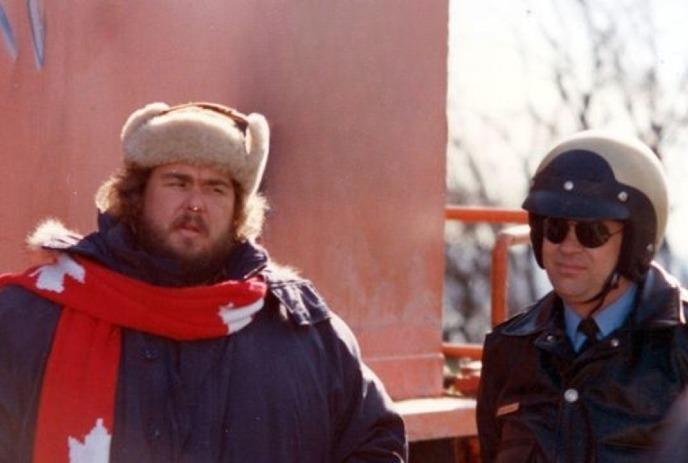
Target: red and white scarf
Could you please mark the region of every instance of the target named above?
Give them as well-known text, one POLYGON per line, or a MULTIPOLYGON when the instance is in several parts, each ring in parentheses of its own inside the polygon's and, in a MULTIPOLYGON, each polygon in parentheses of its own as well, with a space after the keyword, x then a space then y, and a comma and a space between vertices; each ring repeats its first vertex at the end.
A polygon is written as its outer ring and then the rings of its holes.
POLYGON ((221 337, 235 333, 249 324, 263 305, 267 286, 258 278, 242 281, 228 281, 209 286, 170 288, 153 286, 111 271, 88 260, 61 254, 53 264, 41 266, 21 274, 0 275, 0 286, 11 284, 19 285, 62 306, 62 311, 55 333, 43 380, 33 458, 33 462, 78 463, 108 463, 113 424, 115 396, 121 346, 121 328, 127 328, 183 341, 221 337))

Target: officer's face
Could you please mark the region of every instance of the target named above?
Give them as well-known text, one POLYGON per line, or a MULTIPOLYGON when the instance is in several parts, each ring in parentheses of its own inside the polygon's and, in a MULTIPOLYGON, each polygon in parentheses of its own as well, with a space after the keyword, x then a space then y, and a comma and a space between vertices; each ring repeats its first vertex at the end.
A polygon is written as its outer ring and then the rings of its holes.
POLYGON ((182 163, 174 163, 154 168, 148 181, 144 192, 142 217, 145 227, 155 241, 154 246, 184 260, 205 259, 212 258, 216 251, 227 249, 231 244, 232 229, 235 201, 235 192, 231 179, 226 175, 212 168, 195 166, 182 163))
MULTIPOLYGON (((608 277, 615 268, 618 260, 623 237, 623 227, 622 222, 607 220, 601 222, 611 234, 605 243, 597 247, 585 247, 580 241, 574 229, 575 221, 568 221, 568 232, 553 234, 555 242, 548 238, 548 232, 544 233, 542 249, 543 264, 556 293, 568 304, 585 316, 585 310, 592 309, 595 303, 586 303, 599 293, 608 277)), ((611 301, 611 294, 607 301, 611 301)))

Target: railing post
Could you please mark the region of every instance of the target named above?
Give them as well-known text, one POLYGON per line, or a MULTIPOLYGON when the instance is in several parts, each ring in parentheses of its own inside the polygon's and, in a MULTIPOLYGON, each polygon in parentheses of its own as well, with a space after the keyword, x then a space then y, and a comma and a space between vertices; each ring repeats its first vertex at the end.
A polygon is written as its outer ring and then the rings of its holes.
POLYGON ((508 306, 507 302, 508 290, 508 250, 511 245, 522 244, 529 242, 529 227, 526 225, 520 225, 501 230, 497 235, 492 253, 491 284, 491 322, 493 327, 507 319, 508 313, 508 306))

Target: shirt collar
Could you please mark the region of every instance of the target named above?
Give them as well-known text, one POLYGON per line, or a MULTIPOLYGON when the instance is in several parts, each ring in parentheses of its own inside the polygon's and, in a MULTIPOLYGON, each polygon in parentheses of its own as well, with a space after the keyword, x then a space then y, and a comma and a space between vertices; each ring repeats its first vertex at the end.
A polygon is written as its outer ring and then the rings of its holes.
MULTIPOLYGON (((613 303, 594 314, 593 317, 599 328, 599 339, 604 338, 623 324, 631 311, 637 290, 637 286, 634 282, 624 293, 622 296, 613 303)), ((582 319, 570 306, 564 303, 564 316, 566 332, 568 338, 577 352, 585 341, 585 335, 577 330, 582 319)))

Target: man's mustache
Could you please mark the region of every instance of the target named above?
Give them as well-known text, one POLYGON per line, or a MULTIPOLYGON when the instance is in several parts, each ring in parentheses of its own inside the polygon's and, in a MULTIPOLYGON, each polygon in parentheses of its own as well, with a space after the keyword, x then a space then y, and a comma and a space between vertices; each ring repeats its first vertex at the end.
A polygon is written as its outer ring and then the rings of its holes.
POLYGON ((198 231, 204 234, 208 234, 208 226, 205 220, 201 216, 187 212, 186 212, 174 220, 172 224, 172 230, 190 226, 194 228, 198 229, 198 231))

